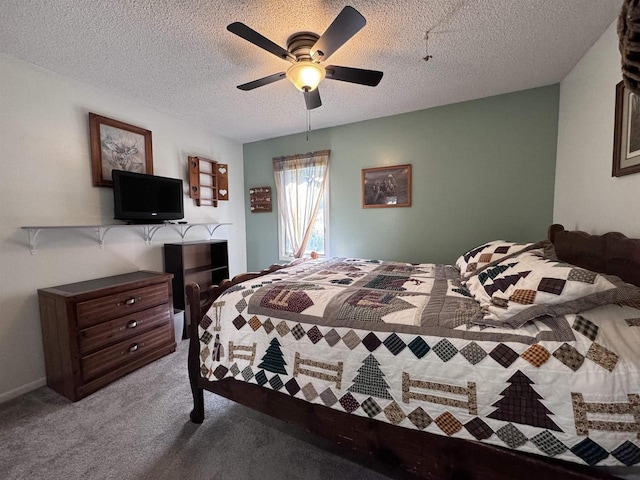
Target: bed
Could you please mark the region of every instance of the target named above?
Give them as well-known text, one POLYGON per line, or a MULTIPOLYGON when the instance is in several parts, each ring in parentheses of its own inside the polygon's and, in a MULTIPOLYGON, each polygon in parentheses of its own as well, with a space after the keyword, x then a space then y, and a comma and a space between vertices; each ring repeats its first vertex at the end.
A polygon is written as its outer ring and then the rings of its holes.
POLYGON ((191 420, 200 424, 204 419, 204 389, 339 442, 347 448, 368 453, 386 462, 396 463, 420 477, 439 479, 613 478, 613 473, 634 473, 640 460, 640 348, 640 289, 640 242, 615 232, 600 236, 566 230, 560 225, 550 226, 547 241, 521 244, 499 240, 476 247, 460 256, 455 265, 411 264, 352 258, 308 260, 241 275, 201 292, 196 283, 186 287, 191 310, 188 368, 194 402, 191 420))

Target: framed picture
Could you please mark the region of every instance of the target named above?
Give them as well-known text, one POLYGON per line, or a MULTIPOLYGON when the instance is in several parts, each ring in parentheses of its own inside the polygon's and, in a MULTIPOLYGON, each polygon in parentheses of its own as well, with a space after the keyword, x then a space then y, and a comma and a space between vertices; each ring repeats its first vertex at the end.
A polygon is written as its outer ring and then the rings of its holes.
POLYGON ((640 172, 640 97, 633 93, 621 82, 616 85, 616 98, 614 136, 613 163, 612 176, 617 177, 638 172, 640 172))
POLYGON ((411 207, 411 164, 363 169, 362 170, 362 208, 368 208, 397 207, 411 207))
POLYGON ((111 171, 115 169, 149 174, 153 174, 153 167, 151 131, 92 113, 89 113, 93 186, 113 187, 111 171))

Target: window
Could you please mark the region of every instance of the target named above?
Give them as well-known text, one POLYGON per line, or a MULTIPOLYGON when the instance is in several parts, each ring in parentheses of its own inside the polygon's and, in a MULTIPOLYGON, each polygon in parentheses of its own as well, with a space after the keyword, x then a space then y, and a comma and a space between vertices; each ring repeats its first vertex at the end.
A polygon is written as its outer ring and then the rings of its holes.
POLYGON ((281 259, 298 258, 315 252, 322 256, 328 256, 328 168, 329 150, 324 150, 307 154, 275 158, 273 160, 276 189, 278 197, 279 239, 279 254, 281 259))

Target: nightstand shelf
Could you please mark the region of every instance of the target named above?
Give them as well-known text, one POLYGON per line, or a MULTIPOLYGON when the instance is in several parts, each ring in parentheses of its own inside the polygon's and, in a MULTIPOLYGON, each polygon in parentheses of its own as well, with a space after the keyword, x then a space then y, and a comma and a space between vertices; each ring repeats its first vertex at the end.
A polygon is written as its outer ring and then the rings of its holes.
MULTIPOLYGON (((173 288, 174 308, 185 310, 185 321, 190 318, 188 306, 186 300, 186 285, 192 282, 198 283, 203 290, 212 285, 217 285, 223 280, 229 278, 228 255, 228 245, 226 240, 210 240, 179 243, 169 243, 164 245, 164 257, 165 271, 174 274, 173 288)), ((184 339, 188 330, 186 323, 184 339)))

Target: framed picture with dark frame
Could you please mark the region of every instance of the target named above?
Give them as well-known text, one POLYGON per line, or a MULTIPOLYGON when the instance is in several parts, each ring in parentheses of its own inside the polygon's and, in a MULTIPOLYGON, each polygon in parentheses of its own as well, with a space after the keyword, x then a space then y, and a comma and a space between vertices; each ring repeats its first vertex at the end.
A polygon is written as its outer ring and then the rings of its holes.
POLYGON ((640 172, 640 97, 632 92, 621 82, 616 85, 616 99, 614 133, 613 163, 612 176, 617 177, 629 174, 640 172))
POLYGON ((381 167, 362 169, 362 208, 411 207, 411 176, 412 172, 411 168, 411 164, 381 167))
POLYGON ((115 169, 140 173, 153 174, 153 165, 151 131, 89 112, 90 136, 93 186, 113 187, 111 171, 115 169))

